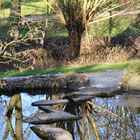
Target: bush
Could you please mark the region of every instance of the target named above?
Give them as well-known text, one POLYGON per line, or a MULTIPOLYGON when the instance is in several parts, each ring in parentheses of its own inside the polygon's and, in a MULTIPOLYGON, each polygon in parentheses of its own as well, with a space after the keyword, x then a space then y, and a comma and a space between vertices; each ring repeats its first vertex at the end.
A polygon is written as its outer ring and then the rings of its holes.
POLYGON ((118 45, 116 46, 108 46, 103 38, 96 38, 98 39, 93 38, 89 39, 90 38, 84 38, 82 44, 81 57, 77 60, 81 61, 80 63, 98 63, 110 63, 123 62, 127 60, 129 60, 133 58, 137 58, 138 53, 135 48, 130 46, 124 47, 118 45))
POLYGON ((6 9, 11 7, 11 3, 10 0, 2 0, 1 3, 1 7, 2 9, 6 9))

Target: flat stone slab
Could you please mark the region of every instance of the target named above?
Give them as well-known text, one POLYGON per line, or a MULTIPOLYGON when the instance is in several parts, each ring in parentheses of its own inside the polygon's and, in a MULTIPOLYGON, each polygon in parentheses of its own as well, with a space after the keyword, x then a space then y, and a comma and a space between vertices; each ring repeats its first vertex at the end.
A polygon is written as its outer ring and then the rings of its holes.
POLYGON ((63 111, 64 112, 60 111, 58 112, 53 112, 49 113, 43 112, 39 112, 36 114, 32 116, 27 117, 23 117, 23 121, 24 123, 35 124, 50 124, 58 122, 72 120, 76 120, 81 119, 81 116, 77 116, 63 111))
POLYGON ((41 105, 38 106, 39 108, 40 109, 46 112, 46 113, 57 112, 65 112, 63 111, 58 110, 51 106, 39 106, 41 105))
MULTIPOLYGON (((72 95, 75 96, 92 96, 93 98, 96 97, 111 97, 116 95, 117 94, 121 94, 122 93, 122 89, 121 91, 120 87, 111 87, 101 88, 91 87, 88 87, 81 89, 78 91, 72 92, 74 93, 68 94, 72 96, 72 95)), ((67 94, 66 96, 68 96, 67 94)))
POLYGON ((120 86, 121 83, 119 82, 122 80, 122 76, 126 73, 126 71, 118 70, 106 70, 108 71, 96 72, 86 73, 89 78, 90 82, 90 87, 103 88, 109 88, 116 87, 120 86))
POLYGON ((94 87, 90 88, 90 87, 88 88, 84 88, 79 91, 71 93, 66 95, 65 97, 69 99, 65 99, 51 100, 40 100, 32 103, 33 106, 37 106, 44 111, 49 113, 50 112, 56 112, 57 110, 53 108, 52 107, 51 105, 63 104, 67 104, 71 102, 71 101, 76 103, 80 103, 88 101, 96 97, 104 97, 102 98, 110 97, 120 94, 122 94, 123 93, 121 89, 117 87, 115 88, 92 88, 94 87), (74 97, 75 96, 77 97, 74 97))
POLYGON ((73 140, 72 135, 67 131, 61 128, 57 127, 58 128, 46 125, 38 125, 36 126, 31 126, 32 131, 40 138, 44 140, 73 140))
MULTIPOLYGON (((33 106, 46 106, 50 105, 63 104, 67 104, 71 101, 68 99, 61 99, 57 100, 40 100, 32 103, 33 106)), ((94 98, 93 96, 80 96, 76 98, 72 98, 70 99, 74 101, 73 102, 77 103, 76 102, 78 103, 79 102, 84 102, 90 100, 94 98)))

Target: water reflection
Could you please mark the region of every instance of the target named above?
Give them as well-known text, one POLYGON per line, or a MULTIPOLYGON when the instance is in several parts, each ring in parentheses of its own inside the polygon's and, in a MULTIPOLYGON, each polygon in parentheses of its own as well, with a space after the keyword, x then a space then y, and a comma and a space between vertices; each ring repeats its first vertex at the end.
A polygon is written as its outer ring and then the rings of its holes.
POLYGON ((6 126, 4 134, 2 139, 4 140, 7 139, 7 138, 10 131, 11 136, 13 139, 14 140, 23 140, 22 129, 22 108, 21 95, 19 94, 12 96, 10 99, 9 103, 7 107, 7 110, 5 116, 6 126), (15 110, 14 114, 15 120, 15 130, 14 132, 14 128, 13 128, 11 120, 12 120, 12 115, 14 110, 15 110))
MULTIPOLYGON (((119 105, 119 106, 114 104, 113 102, 116 98, 108 98, 104 99, 100 98, 96 98, 96 99, 87 102, 80 105, 81 106, 76 107, 76 104, 72 104, 65 107, 65 110, 70 112, 76 115, 81 114, 82 116, 82 120, 76 121, 72 123, 72 122, 65 123, 61 123, 58 125, 70 131, 73 135, 75 140, 94 140, 94 139, 98 140, 102 140, 106 139, 108 140, 117 139, 115 140, 122 139, 127 139, 136 140, 140 139, 140 113, 139 115, 135 110, 140 108, 138 107, 130 107, 119 105), (77 108, 74 111, 73 108, 77 108)), ((135 100, 132 101, 135 102, 135 100)))
MULTIPOLYGON (((114 104, 114 101, 119 100, 115 98, 97 98, 87 102, 81 104, 77 103, 77 104, 72 101, 66 105, 58 105, 53 107, 57 108, 62 109, 73 114, 82 116, 82 119, 77 121, 72 121, 57 123, 56 125, 60 127, 64 128, 68 130, 72 133, 75 140, 105 140, 105 139, 109 140, 116 139, 116 140, 121 139, 131 139, 136 140, 140 139, 140 118, 139 107, 133 108, 130 106, 124 106, 123 104, 119 105, 114 104)), ((0 117, 0 139, 10 140, 14 139, 20 140, 24 139, 25 140, 40 140, 30 129, 30 125, 22 123, 21 118, 22 120, 22 114, 27 116, 37 111, 39 108, 32 107, 31 104, 34 100, 35 101, 48 98, 51 99, 57 99, 61 97, 52 95, 52 97, 44 95, 30 96, 26 94, 22 93, 23 94, 18 94, 10 98, 5 96, 1 96, 0 101, 0 113, 2 114, 0 117)))
POLYGON ((15 134, 17 133, 18 129, 21 132, 19 128, 17 127, 22 127, 22 137, 17 139, 18 140, 22 139, 21 138, 25 140, 39 140, 39 138, 30 130, 30 126, 21 122, 21 119, 17 119, 18 121, 16 122, 15 114, 16 112, 16 106, 20 104, 22 109, 22 114, 27 116, 34 112, 35 112, 39 109, 36 108, 31 106, 31 103, 34 101, 38 100, 45 99, 46 95, 29 96, 28 94, 23 93, 10 97, 4 96, 0 96, 1 97, 0 102, 0 114, 1 112, 0 119, 0 140, 4 139, 5 138, 7 140, 13 140, 12 135, 13 135, 13 131, 11 136, 11 132, 7 134, 6 133, 7 126, 9 127, 8 125, 12 126, 12 128, 15 134), (13 111, 10 112, 12 112, 11 117, 10 123, 7 124, 7 121, 5 120, 5 116, 7 113, 10 108, 13 108, 13 111), (5 136, 3 135, 7 135, 7 139, 5 136), (14 104, 18 104, 16 105, 14 107, 14 104), (17 131, 16 130, 17 128, 17 131))

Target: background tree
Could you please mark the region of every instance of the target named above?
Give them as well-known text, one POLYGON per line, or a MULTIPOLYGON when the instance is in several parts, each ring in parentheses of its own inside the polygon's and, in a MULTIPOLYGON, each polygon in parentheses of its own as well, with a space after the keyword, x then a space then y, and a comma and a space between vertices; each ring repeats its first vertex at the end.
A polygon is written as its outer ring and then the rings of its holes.
POLYGON ((10 14, 9 18, 10 16, 10 21, 13 23, 18 23, 20 21, 21 17, 21 0, 11 0, 11 6, 10 10, 10 14))
MULTIPOLYGON (((69 46, 71 51, 69 57, 72 59, 77 58, 80 54, 80 49, 82 36, 86 28, 86 26, 95 22, 98 22, 109 18, 110 17, 108 13, 111 10, 114 10, 121 6, 121 5, 118 4, 118 0, 77 0, 56 0, 54 8, 57 12, 56 12, 60 18, 62 22, 67 29, 69 36, 69 46), (111 4, 112 6, 110 6, 111 4), (111 7, 111 9, 109 8, 111 7)), ((116 14, 112 14, 112 17, 120 14, 124 11, 120 11, 120 12, 116 14)), ((122 4, 128 3, 126 4, 133 2, 130 0, 128 1, 122 4)))

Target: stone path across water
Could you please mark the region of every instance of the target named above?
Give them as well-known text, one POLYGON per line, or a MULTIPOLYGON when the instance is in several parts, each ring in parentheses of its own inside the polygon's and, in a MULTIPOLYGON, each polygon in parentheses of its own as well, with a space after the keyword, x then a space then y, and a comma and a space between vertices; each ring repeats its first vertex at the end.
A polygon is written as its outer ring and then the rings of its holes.
MULTIPOLYGON (((75 101, 72 95, 77 94, 79 102, 83 99, 89 97, 90 97, 91 100, 93 96, 93 98, 102 94, 105 94, 106 97, 108 92, 109 96, 111 92, 114 92, 118 87, 117 91, 118 91, 119 88, 118 88, 119 85, 124 72, 122 71, 105 71, 103 72, 87 73, 87 76, 89 76, 90 82, 90 86, 88 87, 83 87, 78 91, 69 94, 71 96, 73 101, 75 102, 75 101), (84 96, 85 94, 86 96, 86 97, 84 96), (80 97, 80 101, 79 99, 80 97)), ((24 122, 34 124, 40 124, 53 123, 58 121, 76 119, 80 119, 80 116, 75 116, 75 115, 59 110, 61 111, 54 111, 56 110, 47 105, 51 103, 58 103, 59 100, 40 100, 42 101, 38 101, 31 104, 33 105, 37 105, 41 110, 46 111, 41 114, 36 115, 32 117, 25 117, 24 122), (44 104, 46 106, 40 106, 44 104), (48 112, 49 109, 49 114, 48 112)), ((41 125, 41 129, 36 126, 33 126, 32 130, 40 137, 41 136, 43 137, 42 133, 47 133, 46 130, 46 126, 43 130, 41 125), (45 132, 42 132, 43 131, 45 132)), ((59 103, 66 103, 71 102, 67 99, 61 99, 59 103)), ((62 129, 63 132, 64 130, 64 136, 71 138, 71 136, 69 137, 69 133, 66 130, 62 129)), ((59 128, 49 128, 49 132, 51 129, 54 132, 55 129, 61 129, 59 128)), ((56 140, 56 137, 55 138, 56 140)))

